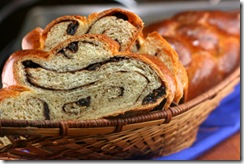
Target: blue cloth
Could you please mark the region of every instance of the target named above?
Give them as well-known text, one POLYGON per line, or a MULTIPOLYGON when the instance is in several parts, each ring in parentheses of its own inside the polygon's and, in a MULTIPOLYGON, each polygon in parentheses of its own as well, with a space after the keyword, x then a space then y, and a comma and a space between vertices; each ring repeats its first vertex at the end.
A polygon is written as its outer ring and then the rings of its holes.
POLYGON ((238 84, 235 88, 234 92, 233 92, 222 100, 219 106, 212 112, 210 114, 207 119, 203 122, 199 129, 198 135, 196 140, 192 146, 181 151, 170 155, 153 159, 154 160, 193 160, 195 159, 208 150, 219 143, 232 135, 240 129, 240 93, 240 84, 238 84))

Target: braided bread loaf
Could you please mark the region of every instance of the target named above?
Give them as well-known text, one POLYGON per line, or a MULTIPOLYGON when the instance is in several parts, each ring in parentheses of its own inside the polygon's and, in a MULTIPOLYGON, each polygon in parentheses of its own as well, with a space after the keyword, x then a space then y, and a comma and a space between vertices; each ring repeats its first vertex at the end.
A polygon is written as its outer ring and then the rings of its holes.
POLYGON ((239 66, 240 60, 240 15, 239 10, 235 11, 192 11, 182 12, 177 14, 171 18, 151 24, 144 28, 144 34, 146 35, 154 31, 156 31, 167 40, 176 51, 178 53, 180 60, 186 69, 189 79, 188 95, 186 99, 189 100, 201 94, 220 82, 236 68, 239 66))
POLYGON ((155 54, 159 55, 158 59, 163 61, 166 66, 170 71, 173 75, 173 82, 172 86, 176 86, 172 90, 174 97, 174 103, 177 105, 182 97, 182 103, 184 100, 183 96, 187 94, 188 78, 185 69, 180 62, 176 53, 163 38, 159 35, 155 33, 146 39, 143 38, 142 33, 143 23, 139 17, 133 13, 120 9, 117 8, 113 9, 106 10, 100 13, 96 13, 92 14, 86 19, 85 17, 77 16, 64 16, 52 21, 44 30, 37 28, 29 33, 23 38, 22 43, 22 49, 43 49, 47 50, 51 48, 62 41, 75 35, 81 35, 84 33, 104 34, 111 38, 115 41, 120 45, 119 51, 131 51, 137 53, 149 54, 150 55, 155 56, 155 54))
POLYGON ((67 16, 61 17, 53 21, 44 29, 38 28, 30 32, 23 38, 22 47, 26 50, 18 51, 11 55, 5 64, 2 75, 2 80, 4 88, 0 91, 0 104, 1 118, 26 119, 32 119, 36 120, 40 119, 63 120, 78 119, 80 120, 112 117, 129 113, 132 114, 150 111, 159 105, 162 109, 166 109, 173 103, 178 104, 185 94, 188 80, 186 75, 186 71, 179 61, 176 53, 162 37, 156 33, 152 33, 149 38, 144 39, 142 35, 143 23, 139 17, 132 13, 121 9, 111 9, 100 13, 92 14, 87 18, 79 16, 67 16), (154 55, 158 53, 159 58, 154 55), (139 40, 141 44, 136 44, 139 40), (157 44, 153 46, 155 40, 157 44), (139 46, 134 50, 134 46, 139 46))
POLYGON ((157 63, 151 56, 128 53, 119 53, 117 44, 109 38, 103 35, 86 34, 81 36, 73 37, 60 44, 49 52, 38 50, 27 50, 19 51, 11 55, 4 68, 3 75, 3 80, 5 88, 1 90, 0 107, 1 105, 1 118, 5 118, 26 119, 53 119, 57 120, 78 119, 93 119, 122 114, 127 111, 146 110, 150 110, 164 101, 166 109, 169 106, 173 98, 170 87, 171 83, 167 83, 170 78, 170 73, 164 74, 159 67, 164 67, 163 63, 157 63))

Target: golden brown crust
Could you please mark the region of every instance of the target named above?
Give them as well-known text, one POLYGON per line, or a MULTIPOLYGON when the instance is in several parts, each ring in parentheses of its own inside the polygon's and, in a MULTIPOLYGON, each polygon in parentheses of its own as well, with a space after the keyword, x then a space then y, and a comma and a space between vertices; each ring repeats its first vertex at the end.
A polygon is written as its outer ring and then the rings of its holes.
POLYGON ((141 51, 143 52, 145 51, 149 53, 149 54, 157 57, 157 59, 167 63, 169 69, 173 75, 176 87, 175 95, 174 100, 175 103, 179 103, 185 92, 185 94, 186 94, 188 86, 188 79, 186 71, 182 64, 180 63, 178 55, 176 52, 170 45, 160 34, 156 32, 151 32, 153 33, 149 33, 144 41, 141 41, 141 51))
POLYGON ((189 87, 188 100, 191 99, 209 89, 221 81, 237 67, 239 66, 240 62, 240 13, 239 9, 234 11, 187 11, 179 13, 172 17, 166 20, 157 22, 148 26, 144 29, 144 33, 147 34, 153 31, 158 31, 171 45, 177 52, 182 63, 187 70, 189 78, 189 87))
POLYGON ((157 33, 155 32, 152 33, 147 36, 151 36, 150 35, 154 37, 159 41, 160 41, 160 43, 163 49, 161 50, 165 52, 165 54, 166 54, 172 58, 173 62, 174 65, 175 63, 176 70, 175 74, 178 74, 177 70, 178 71, 180 71, 182 77, 179 77, 181 82, 182 82, 183 87, 186 89, 187 89, 188 83, 188 79, 187 75, 185 71, 185 68, 182 67, 182 65, 179 60, 179 57, 176 51, 173 49, 172 48, 168 42, 162 37, 157 33))
POLYGON ((236 35, 238 36, 240 33, 240 12, 239 10, 227 11, 221 11, 215 10, 217 11, 187 11, 176 14, 172 19, 173 19, 181 24, 204 24, 212 28, 212 27, 217 29, 219 31, 227 33, 227 34, 236 35))
POLYGON ((15 85, 7 87, 6 87, 0 90, 0 101, 6 98, 15 97, 19 96, 20 94, 21 93, 25 91, 30 91, 30 89, 23 86, 15 85))
POLYGON ((178 24, 175 20, 171 19, 167 19, 167 20, 156 22, 145 27, 143 30, 144 35, 146 36, 150 33, 153 32, 157 32, 161 35, 166 36, 170 36, 175 35, 175 29, 178 25, 178 24))
POLYGON ((188 75, 190 80, 190 84, 188 92, 188 96, 187 98, 188 100, 192 99, 202 93, 206 91, 207 88, 211 88, 213 85, 214 83, 215 85, 218 84, 222 79, 222 77, 220 73, 219 74, 218 66, 215 59, 208 53, 204 53, 197 55, 193 56, 193 61, 188 67, 188 75), (206 71, 201 71, 204 70, 206 71))
POLYGON ((33 58, 37 60, 47 60, 50 55, 50 54, 44 51, 40 50, 21 50, 12 54, 5 63, 2 73, 2 81, 3 87, 5 87, 13 85, 21 85, 22 83, 20 80, 18 72, 19 72, 19 69, 18 62, 23 60, 33 58))
POLYGON ((92 14, 88 16, 88 21, 90 25, 92 24, 99 19, 105 16, 111 16, 117 13, 124 14, 127 16, 128 21, 132 24, 140 31, 144 26, 143 22, 137 15, 132 12, 118 8, 112 8, 114 9, 109 9, 99 13, 92 13, 92 14))
MULTIPOLYGON (((143 21, 135 14, 131 12, 118 8, 112 8, 114 9, 109 9, 99 13, 93 13, 88 16, 88 18, 76 15, 74 16, 63 16, 58 18, 54 20, 46 26, 44 30, 40 29, 42 28, 37 28, 30 32, 23 38, 22 43, 22 49, 45 49, 45 41, 50 30, 57 24, 61 22, 68 21, 76 21, 87 26, 87 30, 89 30, 89 27, 95 22, 103 17, 113 15, 117 13, 119 17, 122 14, 126 15, 126 20, 127 20, 134 26, 135 26, 138 32, 131 41, 131 44, 127 46, 128 51, 130 47, 133 44, 136 39, 140 34, 144 26, 143 21)), ((88 32, 84 31, 84 34, 88 32)))
POLYGON ((23 50, 28 49, 41 49, 43 46, 43 38, 42 40, 43 29, 39 27, 30 32, 25 36, 24 37, 22 40, 22 48, 23 50))

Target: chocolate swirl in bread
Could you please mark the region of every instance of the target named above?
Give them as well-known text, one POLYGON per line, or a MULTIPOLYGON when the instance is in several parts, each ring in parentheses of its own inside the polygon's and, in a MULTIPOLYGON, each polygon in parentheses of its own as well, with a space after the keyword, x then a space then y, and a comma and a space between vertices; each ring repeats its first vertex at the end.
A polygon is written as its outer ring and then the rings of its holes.
POLYGON ((136 54, 125 52, 119 52, 119 45, 113 40, 102 34, 85 34, 87 35, 76 36, 68 39, 61 43, 50 51, 34 50, 25 50, 19 51, 11 55, 5 65, 2 78, 5 88, 0 91, 4 95, 9 89, 19 93, 8 97, 2 97, 0 102, 1 118, 26 119, 42 119, 61 120, 78 119, 82 120, 87 119, 95 119, 122 114, 128 111, 148 111, 165 101, 165 108, 169 107, 173 100, 173 96, 172 89, 173 79, 170 71, 162 71, 162 69, 167 70, 163 63, 157 60, 152 56, 136 54), (17 90, 17 86, 22 86, 24 90, 17 90), (14 115, 9 114, 14 112, 14 115))

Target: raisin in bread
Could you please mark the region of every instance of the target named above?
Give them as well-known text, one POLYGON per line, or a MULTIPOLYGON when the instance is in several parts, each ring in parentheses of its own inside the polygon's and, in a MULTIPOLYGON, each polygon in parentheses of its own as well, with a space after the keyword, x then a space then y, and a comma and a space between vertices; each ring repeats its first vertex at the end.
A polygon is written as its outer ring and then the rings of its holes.
POLYGON ((140 18, 135 14, 131 12, 118 8, 114 8, 98 13, 94 13, 88 16, 88 18, 80 16, 64 16, 56 19, 49 23, 44 30, 37 28, 32 31, 25 36, 22 41, 22 49, 42 49, 49 50, 56 46, 59 43, 73 36, 85 34, 105 34, 114 40, 119 43, 121 51, 129 50, 131 46, 134 42, 139 34, 142 30, 144 24, 140 18))
POLYGON ((164 64, 152 56, 145 54, 135 54, 128 52, 119 52, 120 47, 117 42, 102 34, 86 34, 72 37, 57 45, 49 51, 37 50, 24 50, 18 51, 11 55, 4 67, 2 76, 4 88, 0 90, 0 105, 1 119, 21 119, 44 120, 78 120, 95 119, 118 115, 130 111, 148 111, 163 103, 165 108, 168 108, 172 102, 174 97, 171 88, 174 88, 173 76, 164 64))
POLYGON ((188 95, 186 99, 190 100, 208 90, 221 81, 240 65, 240 13, 239 9, 234 11, 187 11, 179 13, 172 17, 166 20, 159 21, 145 27, 144 30, 144 34, 147 35, 153 31, 156 31, 167 40, 176 51, 178 53, 180 60, 186 69, 189 79, 188 95))
POLYGON ((185 69, 179 60, 178 54, 176 52, 163 37, 161 37, 159 33, 155 32, 151 32, 153 33, 148 34, 145 40, 142 36, 138 37, 137 42, 135 42, 135 48, 132 47, 132 51, 134 51, 138 53, 145 53, 154 56, 163 62, 166 66, 171 72, 174 76, 175 83, 176 89, 174 99, 174 103, 178 104, 180 101, 184 103, 184 96, 185 98, 187 94, 188 84, 188 79, 187 74, 185 69))
POLYGON ((179 102, 186 94, 188 82, 188 77, 186 76, 186 72, 182 65, 178 60, 178 56, 175 52, 163 38, 158 34, 154 33, 149 37, 145 39, 143 38, 142 31, 143 23, 140 18, 133 13, 120 9, 111 9, 100 13, 95 13, 90 15, 87 20, 88 24, 84 24, 85 18, 82 17, 82 23, 78 23, 78 19, 74 24, 71 20, 72 19, 74 21, 78 17, 70 16, 66 16, 58 18, 47 25, 43 32, 38 28, 27 34, 23 40, 22 44, 24 49, 29 48, 38 49, 42 49, 46 50, 50 48, 59 43, 62 39, 66 39, 72 37, 76 35, 82 35, 76 30, 84 28, 84 30, 78 30, 87 33, 95 33, 93 34, 101 33, 106 35, 111 38, 115 41, 120 45, 119 51, 130 51, 138 53, 144 53, 152 55, 158 54, 160 60, 162 60, 167 67, 172 73, 174 77, 173 85, 172 91, 175 95, 174 96, 174 103, 178 104, 179 102), (35 40, 40 40, 39 43, 42 41, 44 45, 38 44, 35 47, 35 40), (63 24, 68 21, 69 23, 63 24), (139 45, 143 42, 143 45, 139 45), (49 44, 54 42, 55 44, 49 44))

